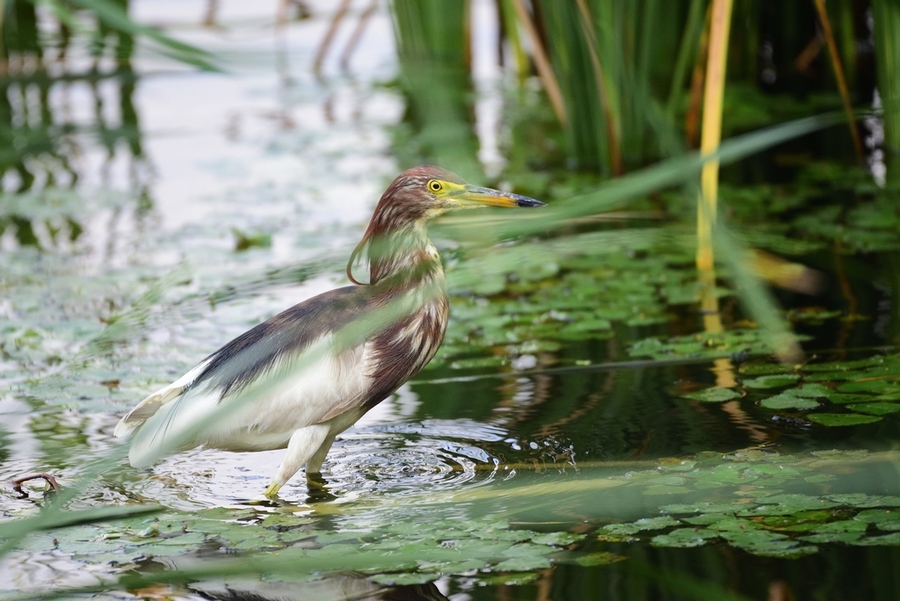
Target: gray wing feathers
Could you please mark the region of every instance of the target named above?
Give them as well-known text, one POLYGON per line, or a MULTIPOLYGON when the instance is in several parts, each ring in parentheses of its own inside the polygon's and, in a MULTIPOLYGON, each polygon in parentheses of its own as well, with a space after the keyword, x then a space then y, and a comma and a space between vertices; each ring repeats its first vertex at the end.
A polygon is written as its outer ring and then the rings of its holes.
POLYGON ((150 395, 143 400, 119 421, 114 431, 114 436, 119 437, 125 436, 141 426, 148 419, 157 413, 160 408, 178 398, 184 393, 185 389, 193 383, 206 367, 209 362, 209 358, 192 369, 179 379, 150 395))
POLYGON ((116 436, 124 436, 136 430, 130 454, 131 463, 136 466, 151 464, 166 454, 201 444, 232 449, 275 448, 282 446, 277 429, 311 419, 321 419, 330 408, 352 406, 359 402, 363 384, 362 347, 337 357, 324 355, 309 362, 299 358, 317 354, 313 349, 329 338, 329 332, 344 325, 366 310, 364 287, 345 287, 322 294, 288 309, 231 341, 175 382, 147 397, 120 421, 114 432, 116 436), (216 408, 226 400, 240 409, 228 409, 224 412, 237 411, 240 415, 221 419, 216 408), (349 389, 331 384, 345 380, 333 371, 355 372, 359 377, 349 379, 349 389), (294 362, 313 364, 296 375, 290 375, 294 362), (304 397, 303 403, 288 403, 288 398, 304 397), (261 377, 272 372, 278 374, 273 378, 261 377), (263 415, 265 403, 270 416, 263 415), (284 424, 277 423, 282 414, 284 424))

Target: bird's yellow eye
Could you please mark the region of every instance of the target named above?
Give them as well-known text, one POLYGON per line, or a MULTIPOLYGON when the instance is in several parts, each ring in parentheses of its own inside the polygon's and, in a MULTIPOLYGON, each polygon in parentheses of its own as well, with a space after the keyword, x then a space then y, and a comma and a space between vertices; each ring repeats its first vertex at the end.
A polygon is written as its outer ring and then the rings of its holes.
POLYGON ((428 189, 432 192, 439 192, 443 189, 443 185, 440 181, 436 180, 430 180, 427 185, 428 189))

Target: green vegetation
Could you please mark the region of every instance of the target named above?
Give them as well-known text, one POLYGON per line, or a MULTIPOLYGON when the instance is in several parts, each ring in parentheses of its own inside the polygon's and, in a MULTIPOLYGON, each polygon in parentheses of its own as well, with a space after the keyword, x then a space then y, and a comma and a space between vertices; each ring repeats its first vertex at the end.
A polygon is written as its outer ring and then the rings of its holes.
POLYGON ((896 90, 891 2, 872 1, 876 66, 858 58, 861 37, 851 2, 827 6, 853 106, 866 116, 876 72, 883 101, 887 186, 857 164, 827 43, 816 27, 816 3, 734 3, 723 104, 715 274, 711 287, 696 267, 695 206, 706 158, 697 152, 709 6, 705 1, 500 0, 497 4, 504 67, 494 89, 474 83, 472 3, 456 1, 394 0, 388 7, 399 54, 396 82, 279 76, 277 89, 244 74, 247 97, 277 95, 277 107, 240 138, 241 119, 228 126, 228 145, 243 141, 238 162, 215 143, 202 148, 207 179, 226 182, 194 193, 210 214, 180 224, 153 194, 151 141, 181 132, 148 133, 136 91, 148 79, 135 57, 149 50, 194 68, 228 67, 228 57, 212 56, 128 17, 128 4, 110 1, 3 3, 3 53, 8 69, 0 78, 0 161, 4 189, 0 202, 0 476, 8 481, 30 468, 59 475, 64 491, 22 500, 0 488, 0 567, 52 557, 63 574, 96 574, 94 583, 62 579, 51 588, 0 590, 0 600, 115 594, 163 584, 162 595, 188 595, 282 580, 294 588, 344 577, 377 586, 422 587, 442 576, 451 592, 496 599, 499 586, 538 587, 563 600, 617 581, 632 597, 765 598, 775 576, 799 598, 813 579, 816 595, 893 599, 900 530, 900 485, 896 444, 900 414, 900 220, 896 200, 896 90), (493 180, 549 202, 546 210, 511 221, 490 212, 457 217, 437 225, 452 291, 452 323, 436 360, 371 422, 339 439, 319 493, 295 482, 282 505, 256 504, 270 458, 198 452, 178 456, 146 473, 128 469, 109 433, 119 414, 232 337, 296 300, 292 284, 335 285, 360 228, 323 214, 358 193, 372 202, 396 167, 372 161, 390 150, 400 165, 434 161, 475 181, 493 180), (298 172, 289 180, 229 179, 245 163, 298 172), (124 156, 126 184, 109 183, 79 161, 100 155, 101 175, 124 156), (503 160, 485 169, 477 153, 490 129, 503 160), (66 112, 58 99, 83 93, 86 111, 66 112))

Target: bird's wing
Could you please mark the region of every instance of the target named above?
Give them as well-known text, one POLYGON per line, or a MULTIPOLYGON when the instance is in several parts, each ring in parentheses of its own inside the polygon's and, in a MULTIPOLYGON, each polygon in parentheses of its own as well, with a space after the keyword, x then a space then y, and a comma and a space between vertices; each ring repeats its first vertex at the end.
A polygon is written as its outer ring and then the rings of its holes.
POLYGON ((204 371, 212 357, 208 357, 176 381, 149 395, 123 417, 115 427, 114 436, 119 437, 126 436, 140 426, 149 418, 155 414, 164 405, 179 397, 197 378, 204 371))
POLYGON ((319 422, 335 405, 356 404, 367 388, 366 344, 336 345, 333 331, 356 321, 369 310, 365 287, 347 287, 328 292, 296 305, 236 338, 211 355, 179 380, 147 398, 122 420, 116 430, 119 435, 137 429, 130 452, 131 463, 136 466, 149 465, 167 453, 201 444, 235 450, 250 450, 282 447, 293 429, 319 422))

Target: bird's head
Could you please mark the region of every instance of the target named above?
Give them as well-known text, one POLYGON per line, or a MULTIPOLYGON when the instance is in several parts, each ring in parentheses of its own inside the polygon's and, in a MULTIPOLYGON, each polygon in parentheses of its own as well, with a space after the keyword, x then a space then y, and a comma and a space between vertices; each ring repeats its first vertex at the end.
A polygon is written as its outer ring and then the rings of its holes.
POLYGON ((540 207, 546 204, 530 197, 469 184, 452 172, 432 165, 423 165, 406 170, 396 178, 382 195, 363 238, 352 254, 347 269, 348 275, 352 281, 356 282, 351 273, 351 267, 363 248, 379 238, 386 238, 412 227, 421 227, 426 222, 451 210, 489 206, 500 207, 540 207))
POLYGON ((428 220, 454 209, 488 206, 507 207, 533 207, 544 206, 543 202, 524 196, 469 184, 457 175, 438 166, 424 165, 407 170, 396 178, 384 193, 373 217, 373 221, 382 214, 393 221, 428 220))

